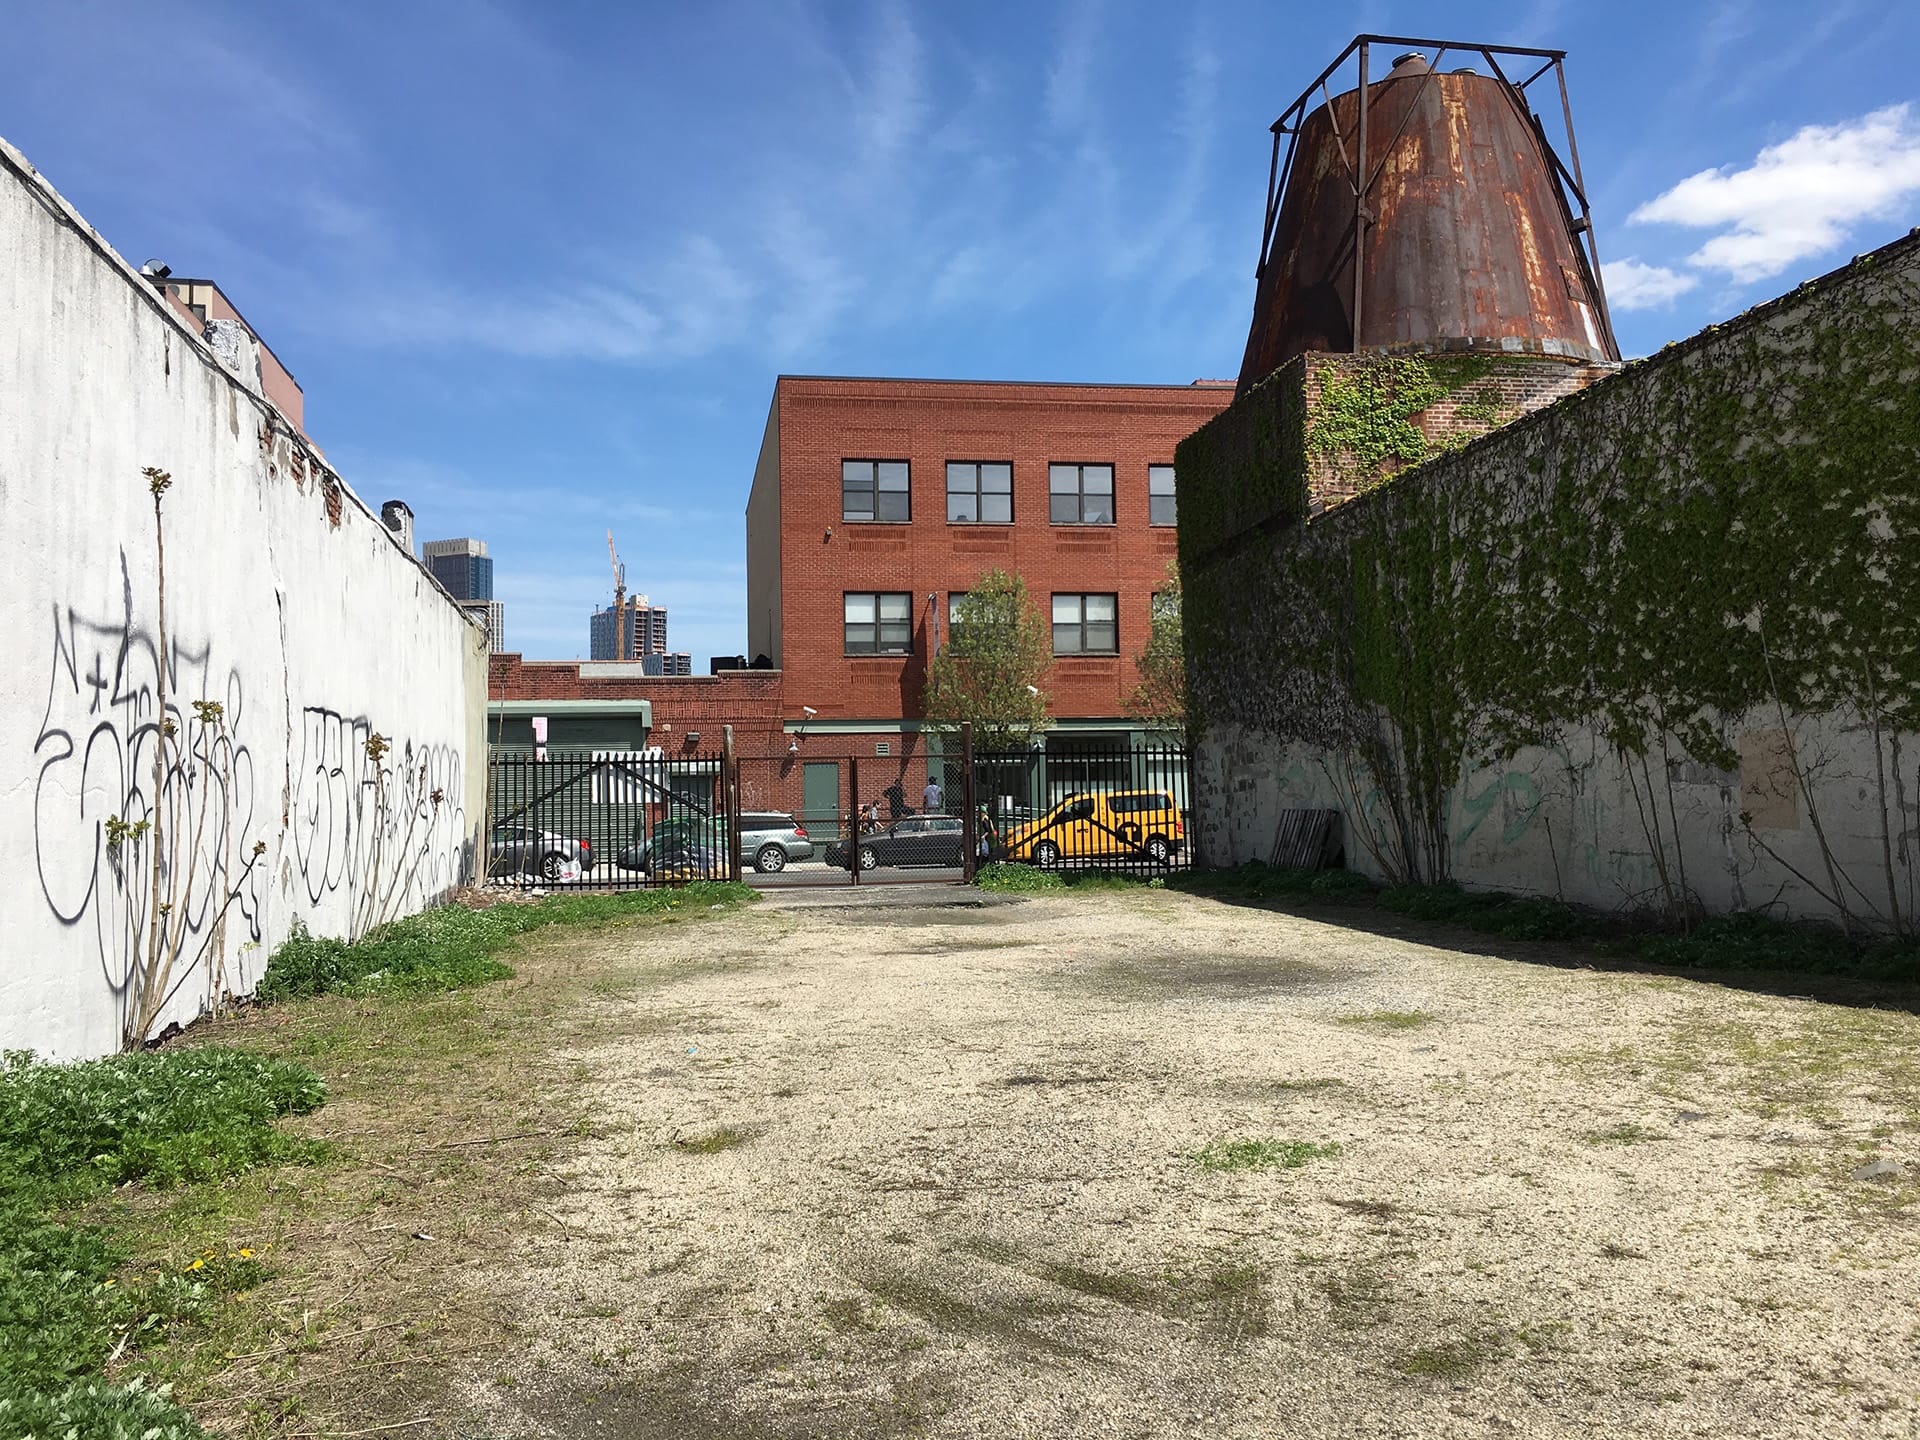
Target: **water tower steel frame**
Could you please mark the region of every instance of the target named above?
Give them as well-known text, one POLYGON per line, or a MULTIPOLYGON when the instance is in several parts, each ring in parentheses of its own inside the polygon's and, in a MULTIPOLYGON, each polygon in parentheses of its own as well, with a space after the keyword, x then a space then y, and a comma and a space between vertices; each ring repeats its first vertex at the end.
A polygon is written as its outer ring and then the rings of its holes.
POLYGON ((1368 161, 1370 47, 1380 45, 1432 53, 1426 73, 1411 80, 1424 87, 1437 83, 1442 59, 1449 51, 1479 56, 1546 160, 1567 234, 1597 308, 1601 339, 1610 358, 1620 358, 1604 291, 1590 209, 1582 178, 1563 66, 1566 51, 1474 42, 1365 34, 1357 36, 1302 92, 1272 125, 1273 143, 1267 202, 1256 279, 1263 279, 1275 258, 1277 227, 1303 124, 1319 105, 1311 104, 1319 96, 1353 197, 1352 349, 1359 350, 1365 316, 1366 236, 1378 217, 1368 201, 1418 106, 1409 107, 1399 129, 1369 173, 1361 174, 1368 161), (1569 163, 1562 160, 1528 102, 1527 88, 1552 71, 1558 86, 1569 163), (1355 152, 1349 156, 1327 81, 1356 55, 1358 71, 1355 152), (1515 84, 1500 64, 1500 56, 1542 62, 1523 80, 1515 84), (1281 136, 1288 136, 1283 158, 1281 136))

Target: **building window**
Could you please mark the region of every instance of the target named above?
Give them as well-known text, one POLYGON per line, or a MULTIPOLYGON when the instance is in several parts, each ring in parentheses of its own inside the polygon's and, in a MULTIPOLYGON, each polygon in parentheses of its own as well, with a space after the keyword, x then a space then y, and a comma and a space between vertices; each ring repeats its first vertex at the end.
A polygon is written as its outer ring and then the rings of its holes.
POLYGON ((1050 464, 1049 472, 1050 520, 1055 525, 1110 525, 1115 524, 1113 466, 1106 465, 1050 464))
POLYGON ((847 593, 844 597, 844 652, 849 655, 883 654, 887 655, 908 654, 911 648, 912 598, 908 593, 847 593))
POLYGON ((1151 465, 1149 469, 1149 522, 1151 526, 1174 526, 1176 522, 1175 472, 1172 465, 1151 465))
POLYGON ((843 520, 851 522, 905 523, 910 520, 909 464, 905 461, 842 460, 843 520))
POLYGON ((1117 619, 1117 596, 1113 594, 1055 594, 1052 598, 1052 647, 1054 655, 1118 654, 1117 619))
POLYGON ((947 516, 949 523, 1011 524, 1012 520, 1012 467, 1010 463, 949 462, 946 466, 947 516))

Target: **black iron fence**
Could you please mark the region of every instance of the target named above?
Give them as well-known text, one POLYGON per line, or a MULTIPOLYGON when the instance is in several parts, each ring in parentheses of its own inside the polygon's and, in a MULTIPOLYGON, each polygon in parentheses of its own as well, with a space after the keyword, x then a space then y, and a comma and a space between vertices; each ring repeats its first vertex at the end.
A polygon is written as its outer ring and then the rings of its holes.
POLYGON ((736 811, 732 767, 728 756, 540 747, 533 749, 494 749, 489 758, 488 876, 497 883, 617 889, 735 878, 736 811))
POLYGON ((1002 860, 1052 869, 1115 869, 1154 874, 1190 865, 1190 762, 1185 746, 1130 734, 1111 740, 1054 736, 1021 751, 975 751, 965 734, 938 761, 945 783, 938 807, 862 797, 879 767, 852 756, 736 761, 733 755, 536 747, 496 748, 489 757, 488 876, 494 883, 616 889, 744 878, 758 884, 855 884, 894 879, 970 879, 980 862, 1002 860))
POLYGON ((1189 813, 1192 773, 1184 744, 1127 734, 1105 744, 1061 737, 1019 751, 981 752, 973 755, 972 803, 978 855, 1053 869, 1117 869, 1155 873, 1191 864, 1189 813))

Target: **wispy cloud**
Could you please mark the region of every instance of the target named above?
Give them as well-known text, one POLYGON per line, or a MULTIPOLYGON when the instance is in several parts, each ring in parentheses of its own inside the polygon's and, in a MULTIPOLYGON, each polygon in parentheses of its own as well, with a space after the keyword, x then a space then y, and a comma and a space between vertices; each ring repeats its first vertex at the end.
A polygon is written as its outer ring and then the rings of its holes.
POLYGON ((1688 264, 1748 283, 1777 275, 1798 261, 1834 250, 1864 221, 1891 219, 1910 209, 1920 189, 1920 130, 1908 105, 1900 103, 1834 126, 1806 125, 1785 141, 1761 150, 1750 165, 1706 170, 1689 177, 1630 214, 1630 224, 1664 223, 1720 231, 1687 257, 1688 264))
POLYGON ((1695 288, 1699 282, 1699 277, 1665 267, 1646 264, 1633 256, 1622 260, 1602 263, 1602 271, 1609 307, 1618 310, 1640 310, 1670 307, 1677 297, 1695 288))

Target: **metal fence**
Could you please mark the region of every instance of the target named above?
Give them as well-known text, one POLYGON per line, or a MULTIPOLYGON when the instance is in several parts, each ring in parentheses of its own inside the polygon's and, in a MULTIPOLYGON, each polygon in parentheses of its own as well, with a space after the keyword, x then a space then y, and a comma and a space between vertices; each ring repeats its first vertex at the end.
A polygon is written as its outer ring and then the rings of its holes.
POLYGON ((1127 737, 1124 743, 1102 746, 1056 742, 1027 750, 977 753, 973 758, 974 820, 987 842, 982 852, 992 858, 1056 869, 1081 870, 1110 869, 1156 873, 1191 865, 1189 814, 1191 775, 1189 755, 1183 744, 1127 737))
POLYGON ((535 749, 495 749, 489 757, 488 877, 495 882, 575 888, 621 889, 735 878, 736 812, 732 768, 726 755, 666 754, 660 751, 611 751, 539 747, 535 749))

